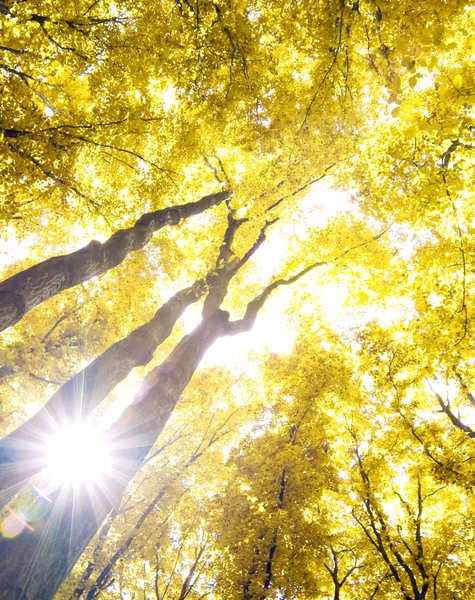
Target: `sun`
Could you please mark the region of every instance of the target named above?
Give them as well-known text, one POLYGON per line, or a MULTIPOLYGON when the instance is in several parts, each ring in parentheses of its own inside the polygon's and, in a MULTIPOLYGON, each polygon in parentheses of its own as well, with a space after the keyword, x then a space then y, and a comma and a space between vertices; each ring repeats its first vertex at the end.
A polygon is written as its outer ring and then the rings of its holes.
POLYGON ((48 442, 46 446, 46 467, 45 474, 53 485, 62 485, 67 484, 76 486, 99 483, 102 477, 110 468, 111 461, 110 448, 106 439, 99 429, 88 423, 82 423, 60 429, 48 442))

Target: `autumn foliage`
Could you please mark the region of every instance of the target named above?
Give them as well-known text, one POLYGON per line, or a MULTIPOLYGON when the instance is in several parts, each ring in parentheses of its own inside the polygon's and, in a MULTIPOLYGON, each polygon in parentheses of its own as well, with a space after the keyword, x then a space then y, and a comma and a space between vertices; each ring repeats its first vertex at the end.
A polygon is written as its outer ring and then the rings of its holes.
MULTIPOLYGON (((473 308, 475 236, 475 8, 463 0, 441 2, 232 0, 96 1, 0 1, 0 149, 2 176, 0 183, 0 600, 86 599, 223 600, 463 600, 475 597, 474 557, 475 361, 473 308), (80 424, 104 433, 111 462, 97 480, 79 481, 52 482, 47 440, 80 424)), ((88 429, 82 429, 83 453, 100 462, 88 429)))

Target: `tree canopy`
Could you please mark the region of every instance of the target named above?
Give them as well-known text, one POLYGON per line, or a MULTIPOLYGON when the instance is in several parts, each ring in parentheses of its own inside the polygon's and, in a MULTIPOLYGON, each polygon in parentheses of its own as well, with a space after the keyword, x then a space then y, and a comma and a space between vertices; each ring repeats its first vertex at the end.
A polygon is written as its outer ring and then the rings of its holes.
POLYGON ((461 600, 474 596, 475 371, 473 325, 475 189, 475 7, 462 0, 437 2, 233 0, 96 1, 1 0, 0 192, 0 599, 217 600, 461 600))

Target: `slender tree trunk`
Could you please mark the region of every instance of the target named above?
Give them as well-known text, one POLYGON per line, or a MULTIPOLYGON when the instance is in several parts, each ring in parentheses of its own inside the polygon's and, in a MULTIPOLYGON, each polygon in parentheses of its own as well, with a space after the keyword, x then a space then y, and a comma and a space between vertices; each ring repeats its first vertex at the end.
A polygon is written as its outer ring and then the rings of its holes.
POLYGON ((105 542, 115 519, 119 514, 116 509, 109 514, 107 521, 103 524, 98 537, 99 537, 91 559, 88 563, 84 571, 78 584, 70 598, 70 600, 76 600, 81 597, 93 572, 98 559, 99 559, 101 553, 105 542))
POLYGON ((125 487, 140 467, 169 418, 180 396, 190 380, 204 354, 217 338, 230 332, 228 313, 218 310, 205 319, 192 333, 184 337, 165 361, 148 375, 134 401, 111 428, 108 433, 114 459, 114 474, 103 477, 102 483, 92 489, 64 489, 50 495, 51 503, 49 516, 43 523, 32 528, 26 528, 14 539, 3 538, 0 542, 0 600, 51 600, 83 551, 112 508, 118 507, 125 487))
MULTIPOLYGON (((137 522, 132 532, 122 545, 116 551, 109 560, 107 564, 102 570, 93 584, 88 591, 86 596, 86 600, 92 600, 107 586, 111 579, 111 575, 114 567, 117 563, 127 551, 134 540, 137 533, 140 529, 147 518, 152 512, 157 504, 168 490, 165 486, 153 499, 141 516, 137 522)), ((74 598, 80 598, 84 591, 86 583, 89 578, 90 572, 81 583, 82 587, 77 587, 74 593, 74 598)), ((92 562, 91 573, 94 566, 92 562)))
MULTIPOLYGON (((110 558, 99 574, 90 588, 86 596, 86 600, 92 600, 98 596, 100 592, 110 585, 110 582, 113 578, 113 572, 117 563, 127 553, 137 534, 147 519, 156 508, 158 503, 166 493, 171 485, 178 479, 183 476, 184 472, 196 462, 214 443, 220 439, 220 436, 215 437, 213 436, 206 446, 202 448, 202 443, 201 441, 197 449, 183 466, 169 482, 161 489, 142 513, 129 536, 110 558)), ((101 550, 110 526, 105 531, 104 526, 101 530, 100 539, 93 558, 84 571, 83 575, 70 600, 80 598, 83 593, 93 571, 95 565, 95 561, 101 550), (103 538, 103 531, 105 534, 103 538)))
POLYGON ((24 484, 27 480, 44 468, 44 450, 47 439, 66 426, 83 421, 101 402, 135 367, 145 365, 151 360, 156 349, 170 334, 176 322, 188 306, 198 300, 206 289, 206 281, 198 281, 192 286, 181 290, 160 307, 152 319, 135 330, 125 338, 115 343, 89 365, 66 382, 34 416, 0 441, 0 508, 4 507, 24 484))
POLYGON ((82 283, 105 272, 121 263, 129 253, 143 248, 150 240, 154 232, 165 226, 178 224, 181 220, 200 213, 209 208, 218 205, 230 197, 231 192, 224 191, 204 197, 196 202, 176 206, 145 214, 130 228, 119 230, 103 243, 93 241, 86 246, 70 254, 58 256, 37 264, 11 277, 0 284, 0 331, 15 324, 28 312, 46 300, 65 290, 82 283))
MULTIPOLYGON (((271 588, 273 575, 273 564, 274 558, 277 548, 278 535, 279 531, 279 527, 277 527, 274 533, 272 544, 270 548, 267 562, 265 568, 266 578, 262 589, 268 590, 271 588)), ((284 468, 281 474, 280 482, 278 510, 282 510, 286 491, 286 469, 284 468)), ((264 600, 266 596, 261 596, 260 600, 264 600)))

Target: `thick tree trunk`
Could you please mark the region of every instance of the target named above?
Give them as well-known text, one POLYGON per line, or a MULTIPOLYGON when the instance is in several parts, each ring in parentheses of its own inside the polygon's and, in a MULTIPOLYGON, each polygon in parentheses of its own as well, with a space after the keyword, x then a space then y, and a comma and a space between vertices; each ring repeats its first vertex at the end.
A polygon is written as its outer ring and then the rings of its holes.
POLYGON ((0 284, 0 332, 16 323, 28 312, 46 300, 65 290, 101 274, 121 263, 129 253, 143 248, 150 240, 153 234, 164 226, 173 225, 188 217, 198 214, 211 207, 221 203, 231 196, 229 190, 202 197, 199 201, 163 209, 143 215, 131 228, 119 230, 103 243, 94 241, 73 253, 54 257, 31 267, 11 277, 0 284))
POLYGON ((0 600, 51 600, 96 531, 113 507, 118 507, 125 487, 140 467, 169 418, 180 396, 190 380, 204 354, 217 338, 229 332, 229 314, 219 310, 208 317, 190 334, 184 337, 162 365, 151 371, 133 402, 108 432, 114 460, 114 474, 103 478, 102 482, 93 489, 69 490, 65 489, 50 496, 49 516, 43 523, 31 529, 26 528, 14 539, 3 538, 0 542, 0 600))
MULTIPOLYGON (((130 347, 132 355, 136 354, 139 362, 131 364, 121 378, 117 379, 115 373, 120 370, 120 364, 109 363, 109 351, 114 360, 125 360, 128 365, 132 357, 123 355, 120 348, 113 352, 119 342, 61 388, 40 412, 23 426, 20 434, 18 429, 10 436, 0 442, 0 507, 4 506, 16 493, 28 479, 44 467, 41 458, 41 450, 44 446, 45 432, 55 433, 58 424, 71 423, 73 419, 87 416, 128 372, 135 366, 142 364, 146 346, 140 337, 149 325, 145 325, 132 334, 134 343, 130 347), (107 389, 109 378, 117 382, 107 389), (96 392, 94 386, 98 386, 102 394, 96 392)), ((262 293, 248 304, 244 319, 228 324, 226 335, 234 335, 251 329, 258 313, 273 290, 283 285, 290 285, 315 268, 326 263, 316 262, 287 280, 280 279, 267 286, 262 293)), ((220 301, 222 293, 240 267, 245 264, 265 239, 265 231, 269 222, 262 229, 255 243, 241 259, 235 261, 235 265, 229 268, 221 268, 216 282, 207 277, 204 283, 212 292, 215 283, 219 289, 218 297, 213 296, 207 306, 208 311, 220 301)), ((168 327, 166 323, 175 322, 181 312, 176 316, 175 321, 166 316, 168 303, 178 308, 174 300, 182 294, 188 297, 187 305, 198 299, 204 290, 201 286, 203 282, 197 282, 193 287, 180 292, 159 310, 154 318, 158 322, 163 317, 165 321, 164 328, 168 327)), ((233 234, 236 229, 231 217, 225 236, 225 242, 221 249, 218 262, 223 255, 223 248, 228 249, 233 238, 228 236, 229 230, 233 234)))
POLYGON ((44 468, 44 450, 46 442, 54 433, 68 425, 82 422, 101 402, 135 367, 146 365, 151 359, 156 349, 170 334, 175 324, 188 306, 198 300, 206 289, 205 281, 198 281, 193 286, 183 289, 172 297, 159 309, 151 320, 135 330, 125 338, 115 343, 89 365, 66 382, 36 415, 0 441, 0 508, 4 507, 24 484, 27 480, 44 468))

